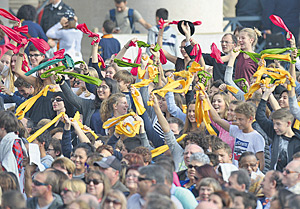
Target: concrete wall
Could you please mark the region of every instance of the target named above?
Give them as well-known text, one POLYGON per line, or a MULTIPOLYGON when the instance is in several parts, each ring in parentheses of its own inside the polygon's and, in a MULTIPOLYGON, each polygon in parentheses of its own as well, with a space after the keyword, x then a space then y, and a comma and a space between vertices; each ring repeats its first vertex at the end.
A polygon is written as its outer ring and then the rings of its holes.
MULTIPOLYGON (((150 0, 128 0, 128 6, 138 10, 142 15, 146 21, 153 25, 155 24, 155 11, 160 8, 167 8, 169 12, 169 20, 180 20, 184 19, 192 21, 201 20, 203 25, 196 27, 196 33, 201 34, 208 34, 222 33, 223 5, 223 0, 150 0)), ((79 23, 86 23, 90 29, 97 27, 101 30, 102 25, 104 21, 105 16, 109 9, 114 8, 114 0, 64 0, 65 3, 73 7, 77 16, 79 17, 79 23)), ((82 51, 85 58, 90 55, 90 41, 85 34, 82 43, 82 51)), ((146 33, 148 32, 137 23, 137 29, 141 31, 141 33, 146 33)))

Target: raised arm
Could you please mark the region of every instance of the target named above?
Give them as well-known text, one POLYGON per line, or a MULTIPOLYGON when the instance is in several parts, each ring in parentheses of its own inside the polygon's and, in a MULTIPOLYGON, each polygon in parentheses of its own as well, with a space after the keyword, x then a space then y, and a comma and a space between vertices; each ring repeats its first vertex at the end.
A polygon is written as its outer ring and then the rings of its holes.
MULTIPOLYGON (((165 27, 166 27, 170 24, 167 22, 163 25, 163 28, 161 29, 159 29, 157 41, 158 45, 162 48, 163 48, 163 34, 165 27)), ((177 57, 172 55, 167 52, 168 51, 163 50, 164 53, 166 57, 166 59, 175 64, 176 64, 177 58, 177 57)))
POLYGON ((114 58, 119 59, 121 60, 124 56, 126 52, 129 48, 130 47, 129 45, 131 41, 134 42, 138 41, 137 40, 137 38, 132 38, 134 39, 130 39, 122 48, 116 56, 116 57, 114 58))
POLYGON ((245 94, 234 82, 232 78, 233 76, 233 72, 234 64, 235 60, 239 53, 240 52, 233 52, 233 50, 230 54, 230 58, 227 65, 225 73, 224 80, 226 84, 231 86, 239 90, 238 91, 236 94, 231 92, 234 96, 236 98, 239 100, 245 100, 244 95, 245 94))
POLYGON ((149 29, 153 26, 147 22, 142 18, 137 21, 144 27, 144 28, 149 29))
POLYGON ((200 96, 199 98, 202 102, 205 98, 208 103, 210 107, 209 114, 210 112, 210 116, 214 122, 215 122, 219 125, 225 130, 228 132, 229 132, 230 125, 227 121, 222 119, 216 111, 212 105, 207 94, 206 95, 206 91, 205 94, 201 93, 200 92, 200 96))

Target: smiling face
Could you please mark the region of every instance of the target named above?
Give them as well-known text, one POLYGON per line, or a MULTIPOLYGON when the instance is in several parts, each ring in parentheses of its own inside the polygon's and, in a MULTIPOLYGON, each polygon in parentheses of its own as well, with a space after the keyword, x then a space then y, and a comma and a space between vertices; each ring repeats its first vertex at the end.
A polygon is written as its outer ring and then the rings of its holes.
POLYGON ((273 119, 273 126, 275 131, 277 135, 285 135, 289 129, 291 125, 291 122, 285 122, 282 120, 277 119, 273 119))
POLYGON ((191 123, 195 123, 196 122, 195 115, 195 104, 190 104, 188 108, 188 119, 190 122, 191 123))
POLYGON ((239 168, 240 168, 244 169, 248 171, 248 172, 250 176, 252 172, 256 172, 258 168, 259 162, 254 155, 248 155, 250 156, 243 157, 239 162, 239 168))
POLYGON ((76 193, 72 191, 65 189, 61 192, 61 196, 63 200, 64 204, 68 205, 70 203, 75 200, 76 200, 76 193))
POLYGON ((139 173, 138 171, 134 169, 131 169, 127 172, 125 182, 126 187, 130 189, 131 190, 136 190, 138 186, 138 179, 139 173))
POLYGON ((235 45, 232 39, 231 35, 227 35, 223 37, 221 41, 221 45, 223 53, 227 54, 232 51, 235 45))
POLYGON ((226 106, 225 102, 223 98, 220 94, 217 94, 213 96, 212 101, 212 105, 218 114, 223 118, 224 118, 225 110, 226 112, 226 106))
POLYGON ((114 74, 115 76, 116 70, 112 67, 108 67, 106 71, 104 72, 106 72, 105 77, 105 78, 109 78, 113 79, 114 74))
POLYGON ((45 58, 45 55, 42 54, 38 51, 30 51, 29 53, 29 57, 28 55, 31 65, 33 66, 31 67, 35 67, 38 66, 41 61, 45 58))
POLYGON ((240 32, 239 37, 239 43, 242 50, 249 51, 252 49, 252 44, 254 41, 254 39, 250 38, 247 32, 240 32))
POLYGON ((82 148, 77 148, 75 151, 72 159, 74 160, 75 166, 77 170, 85 170, 85 164, 87 160, 87 155, 86 151, 82 148))
POLYGON ((199 197, 201 201, 209 201, 209 198, 210 196, 214 191, 213 187, 209 186, 201 186, 199 189, 199 197))
POLYGON ((111 94, 110 88, 109 87, 106 83, 105 81, 102 81, 101 85, 96 88, 97 92, 97 95, 101 101, 102 100, 107 99, 111 94))
POLYGON ((231 121, 235 121, 236 120, 236 116, 234 111, 236 107, 236 105, 235 105, 231 103, 230 105, 229 103, 229 105, 227 113, 227 120, 231 122, 231 121))
POLYGON ((279 104, 281 108, 288 108, 289 106, 288 98, 288 94, 287 92, 283 92, 280 96, 280 97, 278 101, 279 104))
POLYGON ((126 97, 122 97, 118 99, 117 103, 113 105, 114 107, 114 116, 116 117, 126 114, 128 110, 129 105, 128 105, 126 97))
POLYGON ((184 48, 186 43, 186 41, 182 41, 180 47, 180 51, 182 55, 184 58, 189 57, 184 48))

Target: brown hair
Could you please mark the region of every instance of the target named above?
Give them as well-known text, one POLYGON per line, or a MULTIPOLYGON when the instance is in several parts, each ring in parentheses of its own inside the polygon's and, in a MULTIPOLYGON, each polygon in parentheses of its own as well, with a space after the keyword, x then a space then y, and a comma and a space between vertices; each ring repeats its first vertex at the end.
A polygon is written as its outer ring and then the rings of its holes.
POLYGON ((124 94, 120 93, 117 93, 113 94, 108 98, 103 101, 100 108, 100 113, 102 121, 105 122, 110 118, 112 117, 113 111, 114 111, 113 106, 115 104, 119 101, 120 98, 125 97, 127 97, 124 94))
POLYGON ((244 102, 242 103, 236 107, 235 112, 236 113, 245 115, 248 119, 251 117, 253 117, 254 119, 256 110, 254 106, 248 103, 244 102))
POLYGON ((283 108, 279 109, 275 111, 271 114, 271 119, 274 120, 274 119, 276 120, 280 120, 286 122, 293 122, 294 118, 295 117, 291 114, 289 109, 287 108, 283 108))
POLYGON ((134 82, 134 78, 132 74, 126 70, 121 70, 117 71, 115 75, 114 74, 113 79, 117 81, 117 82, 124 81, 125 83, 129 83, 129 85, 133 84, 134 82))

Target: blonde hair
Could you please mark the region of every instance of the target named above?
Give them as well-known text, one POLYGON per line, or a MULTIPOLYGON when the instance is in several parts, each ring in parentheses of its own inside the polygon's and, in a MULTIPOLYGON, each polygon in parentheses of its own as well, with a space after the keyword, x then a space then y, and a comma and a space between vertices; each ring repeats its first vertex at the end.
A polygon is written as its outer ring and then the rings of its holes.
POLYGON ((242 103, 236 107, 235 112, 236 113, 245 115, 248 119, 251 117, 255 118, 256 108, 254 106, 246 102, 244 102, 242 103))
POLYGON ((52 163, 51 167, 53 167, 54 165, 58 165, 62 168, 66 170, 67 170, 68 174, 73 174, 75 171, 75 165, 73 161, 68 158, 64 157, 62 157, 55 159, 52 163))
POLYGON ((107 119, 111 118, 111 117, 113 113, 114 109, 113 105, 117 103, 121 97, 127 97, 124 94, 120 93, 116 93, 114 94, 113 94, 108 98, 104 100, 101 104, 100 111, 101 118, 103 122, 107 121, 107 119))
POLYGON ((62 189, 66 188, 67 189, 73 192, 80 192, 78 193, 82 194, 86 193, 86 185, 82 180, 76 179, 67 179, 69 180, 65 180, 62 185, 62 189))
POLYGON ((245 28, 241 30, 240 33, 243 32, 247 33, 247 34, 250 38, 254 39, 253 44, 252 42, 252 47, 253 47, 257 44, 258 38, 259 37, 261 37, 262 36, 260 31, 256 28, 252 29, 253 28, 245 28))
POLYGON ((212 96, 211 101, 211 103, 213 103, 213 99, 216 95, 220 95, 223 99, 225 104, 225 109, 223 114, 223 118, 227 119, 227 115, 228 109, 230 103, 230 99, 229 95, 224 92, 220 92, 220 91, 216 93, 212 96))
POLYGON ((127 207, 127 202, 126 198, 123 193, 119 190, 113 189, 111 189, 104 198, 102 202, 101 200, 102 207, 100 208, 104 208, 104 206, 106 198, 111 196, 117 198, 121 203, 121 209, 126 209, 127 207))
POLYGON ((88 67, 89 76, 97 78, 99 78, 99 77, 98 73, 96 69, 92 67, 88 67))

